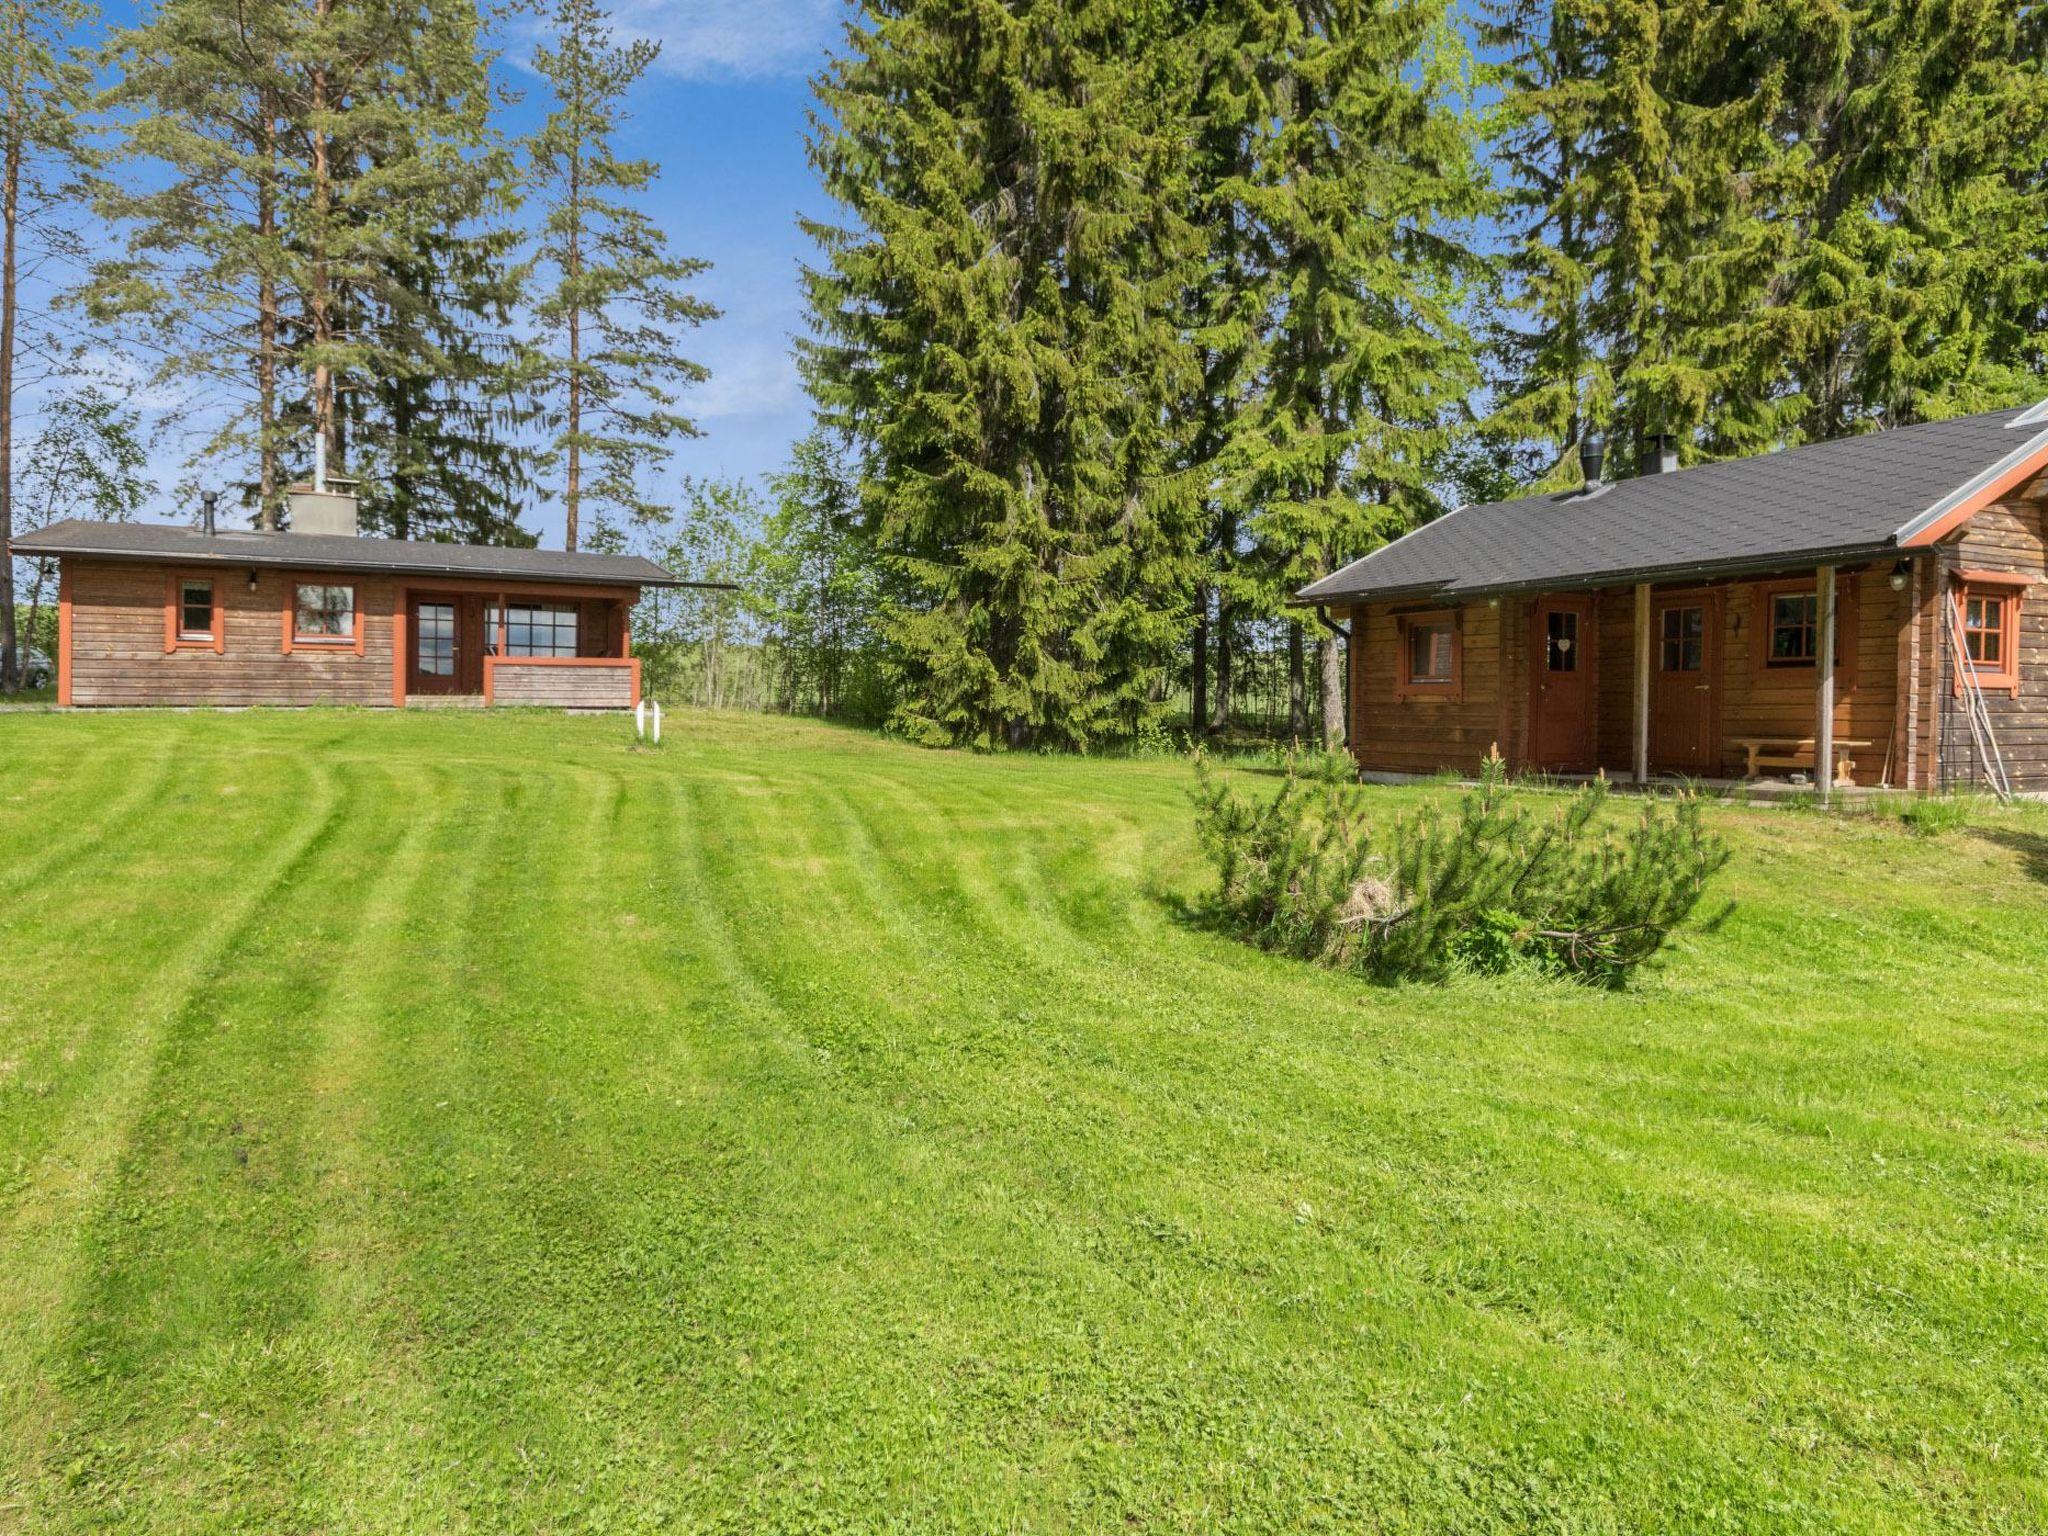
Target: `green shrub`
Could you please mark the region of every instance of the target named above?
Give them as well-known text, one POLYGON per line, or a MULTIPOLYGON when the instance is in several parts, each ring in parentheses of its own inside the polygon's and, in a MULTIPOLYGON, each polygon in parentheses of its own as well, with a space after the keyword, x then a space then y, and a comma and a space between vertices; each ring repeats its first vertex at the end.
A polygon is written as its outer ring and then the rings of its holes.
POLYGON ((1364 822, 1362 792, 1342 759, 1292 765, 1277 795, 1261 804, 1245 799, 1196 756, 1197 835, 1219 874, 1215 908, 1223 924, 1267 948, 1381 979, 1441 978, 1457 968, 1494 972, 1522 962, 1608 985, 1620 983, 1696 911, 1708 880, 1728 859, 1724 846, 1702 827, 1700 800, 1691 793, 1643 800, 1640 813, 1622 827, 1601 816, 1610 794, 1605 779, 1586 785, 1541 814, 1513 792, 1498 756, 1489 759, 1478 785, 1449 810, 1434 806, 1394 822, 1379 847, 1364 822))

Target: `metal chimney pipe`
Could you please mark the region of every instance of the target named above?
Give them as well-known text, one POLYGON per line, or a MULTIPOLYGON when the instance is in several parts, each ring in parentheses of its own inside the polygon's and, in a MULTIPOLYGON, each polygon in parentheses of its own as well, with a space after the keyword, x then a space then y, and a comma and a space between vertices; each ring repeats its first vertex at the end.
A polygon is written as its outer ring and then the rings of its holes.
POLYGON ((201 493, 202 509, 202 524, 204 533, 210 537, 216 534, 216 505, 219 493, 213 490, 208 490, 201 493))
POLYGON ((1600 433, 1588 430, 1582 437, 1579 450, 1579 457, 1587 493, 1600 488, 1605 453, 1605 442, 1600 433))

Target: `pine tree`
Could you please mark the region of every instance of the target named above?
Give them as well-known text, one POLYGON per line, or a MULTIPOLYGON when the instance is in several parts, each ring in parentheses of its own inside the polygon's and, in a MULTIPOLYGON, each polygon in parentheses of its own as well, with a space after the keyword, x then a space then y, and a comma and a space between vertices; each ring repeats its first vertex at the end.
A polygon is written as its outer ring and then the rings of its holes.
POLYGON ((829 422, 861 443, 877 543, 907 589, 889 624, 899 671, 895 725, 918 740, 979 746, 1084 745, 1156 718, 1186 625, 1201 529, 1200 504, 1187 488, 1175 411, 1192 390, 1180 310, 1203 244, 1188 220, 1173 7, 1092 0, 872 0, 848 35, 849 52, 820 78, 812 154, 826 187, 851 216, 845 226, 811 225, 824 256, 808 276, 815 340, 805 365, 829 422))
MULTIPOLYGON (((389 261, 362 327, 376 338, 380 367, 344 398, 344 438, 359 482, 364 526, 398 538, 439 538, 471 543, 530 545, 534 536, 517 523, 527 493, 534 485, 533 457, 525 430, 535 414, 523 387, 532 365, 530 350, 513 329, 522 276, 512 261, 519 233, 495 218, 479 227, 441 207, 434 226, 416 234, 389 261)), ((489 176, 476 179, 471 190, 496 200, 503 184, 489 176)))
POLYGON ((167 0, 110 45, 117 76, 105 99, 120 128, 119 158, 127 174, 101 183, 100 208, 126 233, 123 253, 98 265, 86 299, 95 319, 132 322, 159 355, 162 381, 205 386, 195 404, 219 409, 217 428, 194 457, 254 457, 247 491, 261 523, 275 526, 291 459, 339 462, 348 420, 343 395, 407 366, 411 332, 388 351, 372 319, 404 308, 404 271, 439 231, 435 211, 468 206, 495 163, 487 154, 488 66, 471 0, 167 0))
POLYGON ((24 325, 21 283, 25 264, 34 269, 51 254, 76 255, 78 243, 61 208, 85 159, 80 128, 89 77, 68 39, 94 15, 82 0, 30 4, 27 0, 0 0, 0 694, 18 691, 20 680, 12 542, 15 531, 15 437, 19 363, 26 352, 49 358, 54 339, 32 314, 24 325))
POLYGON ((674 409, 680 388, 708 377, 706 370, 677 354, 677 333, 718 313, 682 287, 707 264, 669 254, 663 231, 627 200, 648 188, 657 171, 652 161, 618 159, 612 148, 626 96, 659 55, 658 45, 642 40, 616 46, 605 13, 594 0, 555 0, 549 17, 556 44, 536 50, 533 64, 552 89, 556 107, 529 143, 532 177, 544 209, 539 254, 552 284, 534 306, 544 338, 538 385, 542 397, 559 410, 561 426, 550 447, 562 465, 567 549, 577 549, 585 498, 602 510, 643 518, 659 511, 639 493, 640 473, 665 462, 676 439, 696 435, 696 426, 674 409), (586 480, 586 456, 595 472, 586 480))
MULTIPOLYGON (((1258 510, 1254 526, 1270 611, 1290 593, 1434 513, 1434 484, 1453 440, 1450 427, 1477 377, 1473 343, 1458 315, 1466 285, 1479 271, 1464 228, 1486 205, 1462 101, 1465 67, 1444 0, 1422 0, 1391 7, 1358 0, 1334 4, 1257 0, 1241 8, 1242 45, 1258 64, 1250 171, 1237 191, 1268 290, 1262 388, 1253 423, 1254 450, 1246 469, 1258 510)), ((1343 729, 1343 664, 1334 642, 1319 636, 1323 737, 1334 745, 1343 729)))

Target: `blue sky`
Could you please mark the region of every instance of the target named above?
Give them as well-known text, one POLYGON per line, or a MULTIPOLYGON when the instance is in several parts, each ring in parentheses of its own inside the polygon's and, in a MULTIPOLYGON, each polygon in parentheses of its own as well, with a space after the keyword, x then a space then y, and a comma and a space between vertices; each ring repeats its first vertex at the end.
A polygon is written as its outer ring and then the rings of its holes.
MULTIPOLYGON (((663 53, 629 102, 630 119, 616 148, 623 155, 654 160, 661 173, 642 204, 667 232, 674 251, 712 263, 693 289, 724 312, 722 317, 680 337, 680 351, 712 370, 709 382, 690 391, 681 404, 704 434, 679 444, 670 470, 646 488, 662 500, 681 477, 756 477, 781 467, 791 443, 809 428, 809 408, 791 357, 791 338, 803 328, 797 265, 812 251, 798 227, 799 215, 830 210, 804 157, 808 79, 839 39, 844 0, 624 0, 612 10, 616 32, 659 42, 663 53)), ((525 63, 533 39, 530 33, 505 36, 501 81, 525 96, 505 111, 499 126, 509 137, 527 133, 546 109, 545 95, 525 63)), ((156 443, 151 466, 160 488, 143 515, 182 522, 190 513, 171 494, 192 445, 189 438, 156 443)), ((560 506, 542 502, 522 519, 548 544, 560 543, 560 506)), ((106 8, 109 27, 126 26, 146 5, 116 0, 106 8)), ((41 385, 29 385, 22 401, 30 433, 41 385)), ((149 391, 135 396, 148 415, 149 391)))
MULTIPOLYGON (((647 204, 678 251, 713 263, 696 290, 725 313, 685 339, 685 354, 711 368, 712 378, 685 403, 705 435, 678 448, 675 474, 755 476, 782 466, 790 443, 809 427, 809 409, 790 355, 790 340, 802 327, 798 264, 812 249, 796 224, 800 214, 830 211, 803 154, 809 77, 839 37, 840 0, 634 0, 613 12, 617 30, 658 41, 663 54, 632 103, 634 117, 621 151, 656 161, 663 170, 647 204)), ((523 132, 537 103, 508 115, 508 128, 523 132)))

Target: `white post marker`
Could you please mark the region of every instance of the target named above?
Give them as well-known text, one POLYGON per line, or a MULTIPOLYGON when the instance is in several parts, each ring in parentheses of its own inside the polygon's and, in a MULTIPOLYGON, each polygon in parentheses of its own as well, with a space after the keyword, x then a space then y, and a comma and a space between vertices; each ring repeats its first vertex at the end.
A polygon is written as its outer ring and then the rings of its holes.
POLYGON ((636 729, 636 738, 644 739, 647 732, 647 703, 644 699, 637 703, 634 709, 634 714, 636 729))
POLYGON ((658 746, 661 740, 662 720, 662 710, 657 700, 652 706, 652 739, 654 744, 658 746))

